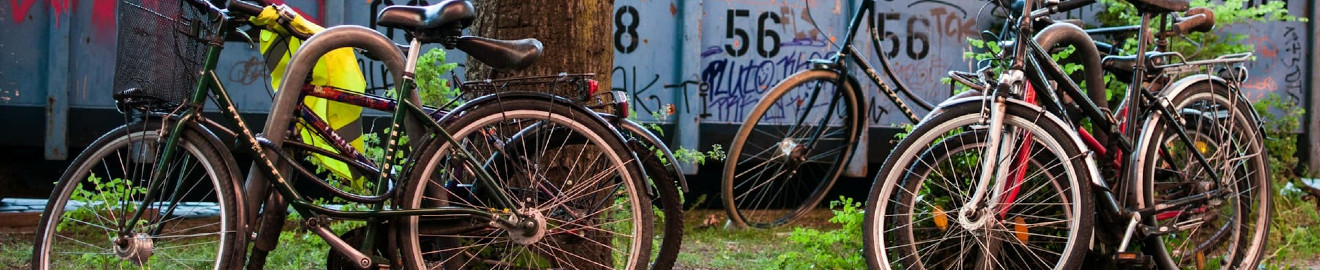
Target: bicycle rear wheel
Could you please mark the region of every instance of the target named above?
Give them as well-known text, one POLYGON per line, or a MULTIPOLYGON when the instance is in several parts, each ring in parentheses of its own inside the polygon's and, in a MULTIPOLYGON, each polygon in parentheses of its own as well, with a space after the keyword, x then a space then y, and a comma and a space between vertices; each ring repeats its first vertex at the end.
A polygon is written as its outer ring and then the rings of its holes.
POLYGON ((992 164, 985 156, 989 133, 982 119, 982 102, 968 102, 945 107, 914 129, 889 156, 876 179, 869 198, 864 223, 865 254, 871 269, 979 269, 984 266, 1000 269, 1072 269, 1078 266, 1087 249, 1093 216, 1089 183, 1091 179, 1083 154, 1070 139, 1060 135, 1068 132, 1040 111, 1023 106, 1006 104, 1001 151, 1006 151, 998 166, 1005 177, 994 181, 1006 181, 999 190, 989 189, 983 201, 972 201, 983 167, 992 164), (980 207, 965 208, 972 205, 985 205, 980 207))
POLYGON ((215 269, 230 269, 242 264, 244 241, 231 168, 226 165, 216 146, 191 130, 184 132, 176 145, 174 159, 167 161, 166 171, 155 171, 159 156, 166 149, 159 120, 149 120, 119 127, 98 139, 76 159, 63 175, 52 194, 37 229, 32 262, 34 269, 82 269, 93 265, 106 268, 215 269), (148 184, 152 176, 164 172, 162 183, 153 188, 148 184), (144 209, 139 222, 126 224, 137 210, 144 209), (154 188, 157 194, 149 199, 145 196, 154 188))
POLYGON ((1191 86, 1172 98, 1170 103, 1185 123, 1183 127, 1191 140, 1190 144, 1180 139, 1175 126, 1157 114, 1147 121, 1138 149, 1143 156, 1133 167, 1139 179, 1137 197, 1141 199, 1138 209, 1191 197, 1200 197, 1209 192, 1219 191, 1224 192, 1207 201, 1161 211, 1143 220, 1153 226, 1173 226, 1176 231, 1146 240, 1145 250, 1154 257, 1157 264, 1170 268, 1195 267, 1199 269, 1255 269, 1265 249, 1272 205, 1272 191, 1263 141, 1249 103, 1222 85, 1200 83, 1191 86), (1193 155, 1200 152, 1212 168, 1207 170, 1193 155), (1210 172, 1218 175, 1224 181, 1216 184, 1210 172))
POLYGON ((654 233, 655 243, 652 248, 651 269, 672 269, 680 251, 684 230, 683 218, 684 214, 683 204, 679 181, 684 177, 677 167, 673 156, 664 151, 667 146, 657 137, 640 125, 627 119, 621 119, 618 126, 644 167, 652 190, 654 194, 651 199, 651 206, 658 207, 655 218, 654 233))
POLYGON ((748 115, 731 143, 722 178, 722 198, 732 224, 739 227, 769 228, 784 225, 804 215, 821 201, 844 169, 856 145, 861 123, 860 100, 851 87, 838 87, 839 73, 823 70, 809 70, 795 74, 776 85, 748 115))
POLYGON ((651 247, 652 211, 642 180, 642 166, 610 128, 583 111, 545 100, 511 99, 478 106, 460 112, 446 127, 458 145, 437 138, 422 150, 404 194, 403 209, 457 207, 522 213, 530 216, 543 225, 538 230, 515 232, 464 218, 437 216, 407 217, 400 226, 404 257, 419 267, 454 269, 487 268, 550 268, 643 269, 649 260, 651 247), (480 168, 469 167, 455 153, 465 150, 485 164, 480 168), (494 186, 477 182, 474 169, 484 170, 495 178, 494 186), (515 208, 503 209, 493 198, 495 192, 514 200, 515 208))

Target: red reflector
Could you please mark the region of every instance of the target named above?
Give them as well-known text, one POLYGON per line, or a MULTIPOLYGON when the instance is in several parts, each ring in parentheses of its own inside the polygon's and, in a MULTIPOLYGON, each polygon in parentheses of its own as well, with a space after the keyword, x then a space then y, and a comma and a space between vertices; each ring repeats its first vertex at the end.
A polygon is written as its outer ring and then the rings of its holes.
POLYGON ((598 83, 597 81, 592 79, 588 79, 588 82, 589 92, 588 96, 595 96, 598 91, 598 83))
POLYGON ((615 103, 618 104, 618 108, 620 108, 620 112, 615 113, 619 116, 625 118, 629 117, 630 114, 628 101, 629 101, 628 95, 623 91, 612 91, 615 96, 615 103))

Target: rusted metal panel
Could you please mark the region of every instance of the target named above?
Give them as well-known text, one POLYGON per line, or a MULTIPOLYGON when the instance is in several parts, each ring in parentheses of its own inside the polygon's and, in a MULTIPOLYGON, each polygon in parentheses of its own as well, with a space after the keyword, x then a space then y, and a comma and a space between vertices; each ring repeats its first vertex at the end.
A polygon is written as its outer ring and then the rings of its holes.
POLYGON ((46 85, 46 117, 45 136, 46 134, 44 157, 49 160, 61 160, 66 159, 68 154, 67 139, 67 129, 69 105, 68 97, 70 66, 69 52, 71 28, 69 16, 50 16, 48 45, 46 49, 47 59, 46 85))

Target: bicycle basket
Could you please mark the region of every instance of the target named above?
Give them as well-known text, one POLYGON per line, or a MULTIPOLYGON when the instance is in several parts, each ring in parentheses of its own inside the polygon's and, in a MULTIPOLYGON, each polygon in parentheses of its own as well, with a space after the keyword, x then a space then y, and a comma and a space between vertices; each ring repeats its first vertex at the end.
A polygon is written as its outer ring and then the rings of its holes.
POLYGON ((206 12, 182 0, 121 0, 118 5, 118 31, 114 87, 114 97, 121 108, 128 106, 153 110, 167 110, 182 104, 195 87, 205 59, 205 42, 197 38, 200 33, 209 29, 206 12))
POLYGON ((546 93, 570 99, 578 105, 586 107, 596 112, 626 116, 622 114, 626 109, 626 98, 622 97, 622 92, 608 91, 597 93, 592 93, 592 87, 599 87, 593 79, 595 74, 562 74, 553 76, 543 76, 512 78, 492 80, 470 81, 462 84, 460 98, 470 100, 483 96, 506 91, 517 91, 546 93))

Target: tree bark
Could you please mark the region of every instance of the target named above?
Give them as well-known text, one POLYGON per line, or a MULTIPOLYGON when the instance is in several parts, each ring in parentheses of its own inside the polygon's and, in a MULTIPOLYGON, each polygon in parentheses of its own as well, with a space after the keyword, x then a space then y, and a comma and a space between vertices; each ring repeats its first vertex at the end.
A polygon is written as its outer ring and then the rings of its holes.
POLYGON ((596 73, 595 79, 602 85, 611 85, 610 76, 613 65, 613 37, 610 33, 614 0, 478 0, 474 3, 479 16, 471 28, 472 35, 502 39, 536 38, 544 44, 544 51, 539 61, 527 69, 515 71, 495 70, 469 57, 467 69, 467 80, 506 78, 524 76, 554 75, 562 72, 573 73, 596 73))
MULTIPOLYGON (((612 22, 613 0, 473 0, 478 16, 470 30, 472 35, 500 39, 536 38, 543 43, 544 49, 538 62, 523 70, 495 70, 469 57, 466 76, 467 80, 494 79, 529 76, 555 75, 561 73, 594 73, 600 85, 609 86, 613 67, 613 49, 612 22)), ((556 259, 554 264, 593 269, 597 266, 613 264, 610 248, 591 243, 611 243, 612 235, 592 231, 577 237, 556 236, 545 239, 561 249, 541 254, 556 259), (574 254, 561 254, 568 251, 574 254)), ((558 151, 580 152, 589 150, 566 146, 558 151)), ((582 200, 600 199, 597 196, 585 196, 582 200)), ((639 241, 650 239, 633 239, 639 241)))

